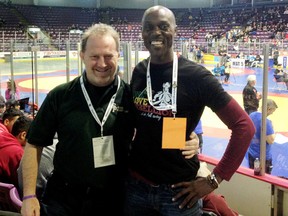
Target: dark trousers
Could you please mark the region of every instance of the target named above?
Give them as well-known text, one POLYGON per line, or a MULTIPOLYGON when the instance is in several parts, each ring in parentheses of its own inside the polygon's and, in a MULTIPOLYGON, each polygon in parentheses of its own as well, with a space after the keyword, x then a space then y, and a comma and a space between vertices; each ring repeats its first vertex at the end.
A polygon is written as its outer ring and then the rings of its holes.
MULTIPOLYGON (((268 159, 270 160, 266 160, 265 165, 265 171, 267 174, 271 174, 272 169, 273 167, 272 163, 272 159, 268 159)), ((254 162, 256 158, 252 157, 252 155, 248 154, 249 166, 251 169, 254 169, 254 162)))
POLYGON ((124 184, 115 181, 115 183, 105 188, 99 187, 88 187, 81 185, 72 185, 64 181, 57 175, 53 175, 48 181, 47 186, 45 192, 41 201, 41 216, 89 216, 93 215, 95 216, 103 214, 102 212, 105 212, 105 215, 115 215, 115 211, 119 216, 124 216, 124 200, 125 196, 124 191, 124 184))
POLYGON ((225 77, 224 81, 227 82, 228 82, 230 77, 230 73, 224 73, 225 77))

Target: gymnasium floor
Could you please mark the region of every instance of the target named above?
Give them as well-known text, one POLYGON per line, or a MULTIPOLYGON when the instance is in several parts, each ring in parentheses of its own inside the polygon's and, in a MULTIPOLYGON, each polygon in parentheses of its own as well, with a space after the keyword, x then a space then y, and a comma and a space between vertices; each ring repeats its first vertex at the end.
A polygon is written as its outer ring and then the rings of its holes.
MULTIPOLYGON (((35 88, 35 77, 38 77, 38 96, 34 97, 34 101, 41 105, 47 93, 54 87, 67 81, 66 74, 67 65, 65 60, 57 60, 53 59, 48 61, 37 61, 37 75, 35 65, 30 61, 18 61, 14 63, 13 70, 14 78, 20 91, 21 98, 30 97, 30 102, 32 99, 31 89, 35 88)), ((274 167, 271 175, 288 177, 288 114, 288 92, 285 86, 277 86, 273 80, 273 69, 270 69, 268 76, 268 98, 274 99, 279 107, 273 115, 269 116, 273 123, 274 129, 277 133, 276 143, 272 147, 273 161, 274 167)), ((206 108, 202 117, 204 145, 203 146, 203 153, 216 158, 221 158, 225 149, 230 136, 230 131, 209 108, 206 108)), ((249 74, 256 74, 257 80, 256 89, 262 93, 263 72, 263 68, 231 68, 230 84, 223 84, 224 89, 230 93, 239 103, 242 107, 242 91, 246 83, 246 79, 249 74)), ((11 68, 10 63, 0 62, 0 71, 1 93, 3 95, 6 88, 6 82, 11 76, 11 68)), ((69 67, 71 71, 69 81, 78 75, 78 64, 77 60, 71 60, 69 67)), ((241 165, 247 166, 246 157, 241 165)), ((204 65, 211 71, 212 65, 204 65)))

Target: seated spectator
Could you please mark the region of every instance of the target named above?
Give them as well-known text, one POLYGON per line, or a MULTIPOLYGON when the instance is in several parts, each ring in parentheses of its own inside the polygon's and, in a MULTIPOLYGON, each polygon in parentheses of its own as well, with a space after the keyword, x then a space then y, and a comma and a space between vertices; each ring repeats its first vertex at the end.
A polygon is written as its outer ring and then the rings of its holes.
MULTIPOLYGON (((254 62, 256 58, 256 56, 251 56, 253 55, 247 57, 248 63, 247 61, 248 64, 246 65, 251 67, 252 62, 254 62)), ((246 61, 245 60, 245 62, 246 62, 246 61)))
POLYGON ((24 116, 20 116, 14 123, 12 129, 12 134, 8 130, 3 129, 0 133, 0 181, 2 182, 9 183, 15 185, 18 189, 18 184, 17 169, 24 153, 23 146, 26 142, 26 134, 31 123, 31 119, 24 116))
POLYGON ((257 54, 253 62, 251 63, 251 67, 258 67, 260 62, 262 61, 262 59, 260 55, 258 54, 257 54))
POLYGON ((12 127, 14 123, 19 117, 23 115, 23 113, 19 110, 15 109, 11 108, 13 109, 6 109, 4 113, 3 112, 2 121, 0 124, 0 132, 3 131, 8 131, 10 134, 12 130, 12 127))
MULTIPOLYGON (((275 101, 271 99, 267 99, 266 103, 267 107, 267 109, 264 117, 266 117, 266 126, 265 143, 266 148, 265 157, 265 173, 271 174, 271 173, 273 166, 271 147, 275 140, 276 135, 273 126, 271 119, 268 119, 267 117, 271 115, 275 112, 278 107, 275 101)), ((260 158, 261 151, 260 148, 260 144, 262 129, 262 117, 263 119, 262 112, 254 112, 249 115, 254 124, 256 131, 254 136, 247 151, 248 152, 248 156, 249 168, 254 169, 254 162, 256 158, 260 158)))
POLYGON ((274 72, 274 77, 277 83, 278 82, 284 82, 287 88, 288 91, 288 77, 287 72, 284 72, 282 68, 282 65, 280 64, 278 64, 277 67, 274 72))
POLYGON ((6 109, 14 108, 20 110, 20 102, 18 100, 12 99, 8 99, 5 104, 6 105, 6 109))
POLYGON ((3 113, 5 112, 6 108, 6 107, 5 103, 1 102, 0 103, 0 121, 2 122, 3 113))
POLYGON ((16 137, 20 144, 24 147, 26 144, 26 135, 30 126, 31 122, 32 124, 32 119, 23 115, 24 116, 20 116, 14 123, 12 127, 12 129, 11 134, 15 137, 16 137))
POLYGON ((5 99, 4 98, 1 94, 0 96, 0 103, 5 103, 5 99))

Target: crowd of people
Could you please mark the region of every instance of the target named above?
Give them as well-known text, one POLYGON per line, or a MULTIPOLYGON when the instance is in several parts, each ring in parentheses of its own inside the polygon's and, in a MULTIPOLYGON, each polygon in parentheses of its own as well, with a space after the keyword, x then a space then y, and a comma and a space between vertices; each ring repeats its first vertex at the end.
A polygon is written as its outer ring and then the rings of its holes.
MULTIPOLYGON (((10 107, 4 112, 0 126, 1 139, 11 139, 11 149, 18 148, 8 154, 2 151, 0 141, 0 154, 13 155, 14 167, 5 169, 14 172, 4 179, 0 171, 0 181, 12 182, 19 189, 23 202, 21 212, 23 216, 45 215, 49 216, 66 215, 91 215, 97 211, 112 214, 132 216, 150 215, 181 216, 201 215, 203 211, 203 200, 207 203, 212 199, 222 200, 221 207, 226 206, 225 201, 212 192, 219 187, 221 181, 229 181, 242 162, 247 151, 252 162, 259 152, 251 144, 259 134, 259 101, 262 95, 255 89, 256 79, 254 75, 248 76, 247 83, 243 91, 244 110, 222 86, 211 72, 202 65, 192 61, 181 55, 177 56, 173 50, 177 26, 174 13, 166 7, 157 5, 146 9, 142 19, 142 38, 150 56, 137 64, 133 70, 130 86, 118 76, 118 62, 120 54, 120 41, 119 34, 112 26, 100 23, 93 25, 85 31, 82 37, 80 56, 85 66, 83 73, 72 81, 57 86, 48 93, 36 116, 29 118, 15 107, 10 107), (200 165, 198 154, 202 149, 201 136, 203 132, 200 120, 205 107, 209 107, 232 132, 225 153, 213 170, 204 176, 199 175, 200 165)), ((220 63, 224 68, 225 81, 230 80, 228 57, 224 52, 220 63)), ((274 101, 269 100, 267 106, 269 116, 278 108, 274 101)), ((272 125, 267 132, 267 139, 269 144, 273 143, 275 137, 272 125)), ((15 83, 9 84, 13 87, 5 96, 16 99, 15 83)), ((226 210, 238 214, 227 206, 226 210)))

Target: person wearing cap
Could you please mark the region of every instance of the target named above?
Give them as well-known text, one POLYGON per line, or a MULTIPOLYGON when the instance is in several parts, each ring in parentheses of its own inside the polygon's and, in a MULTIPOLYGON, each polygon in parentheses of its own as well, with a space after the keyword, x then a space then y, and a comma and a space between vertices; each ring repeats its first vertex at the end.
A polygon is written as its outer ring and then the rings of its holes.
MULTIPOLYGON (((261 132, 262 113, 257 111, 258 112, 254 112, 249 115, 254 124, 256 131, 248 149, 248 153, 249 167, 253 169, 254 169, 254 162, 256 158, 260 158, 260 148, 261 132)), ((275 139, 275 134, 271 120, 267 118, 266 121, 266 155, 265 172, 271 175, 272 167, 273 169, 272 160, 271 145, 274 143, 275 139)), ((274 113, 274 112, 278 107, 275 101, 271 99, 267 99, 267 112, 266 116, 268 117, 270 115, 274 113)))
POLYGON ((262 97, 261 93, 259 93, 255 87, 256 83, 256 76, 254 75, 249 75, 247 78, 247 83, 242 92, 244 108, 248 115, 253 112, 257 111, 259 107, 259 102, 262 97))

